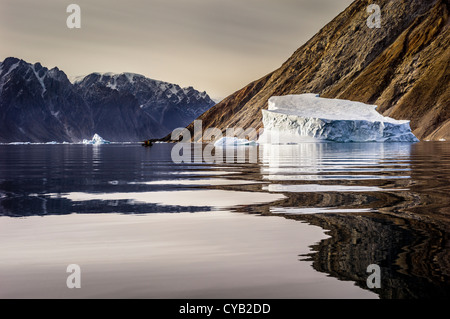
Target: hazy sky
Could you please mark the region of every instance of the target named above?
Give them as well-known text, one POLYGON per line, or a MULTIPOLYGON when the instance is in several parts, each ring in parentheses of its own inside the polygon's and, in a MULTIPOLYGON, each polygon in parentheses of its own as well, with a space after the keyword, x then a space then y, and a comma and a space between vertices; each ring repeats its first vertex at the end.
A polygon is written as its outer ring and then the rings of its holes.
POLYGON ((132 72, 142 74, 148 77, 187 86, 193 86, 200 91, 206 90, 212 98, 224 97, 279 67, 291 54, 350 4, 354 0, 127 0, 38 0, 0 0, 0 61, 9 56, 18 57, 31 63, 40 62, 48 68, 57 66, 69 76, 85 75, 94 72, 132 72), (71 2, 81 6, 81 29, 69 29, 66 25, 66 8, 71 2))

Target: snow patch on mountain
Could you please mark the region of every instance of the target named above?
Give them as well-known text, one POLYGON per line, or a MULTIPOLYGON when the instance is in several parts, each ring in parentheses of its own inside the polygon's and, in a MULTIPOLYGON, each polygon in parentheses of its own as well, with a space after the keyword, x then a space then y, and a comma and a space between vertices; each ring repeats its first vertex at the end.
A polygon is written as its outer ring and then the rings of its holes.
POLYGON ((73 84, 76 84, 82 81, 83 81, 83 80, 86 76, 87 75, 83 75, 79 76, 68 76, 69 81, 73 84))
POLYGON ((0 96, 2 93, 4 84, 7 79, 8 75, 18 67, 20 63, 20 61, 17 62, 10 66, 9 70, 3 75, 2 75, 4 63, 1 63, 0 72, 0 96))
POLYGON ((42 91, 41 96, 43 97, 46 91, 47 91, 46 87, 44 83, 44 79, 46 75, 46 73, 45 73, 41 76, 39 76, 37 69, 36 71, 37 65, 33 65, 35 66, 31 66, 31 68, 36 77, 40 84, 42 88, 42 91))

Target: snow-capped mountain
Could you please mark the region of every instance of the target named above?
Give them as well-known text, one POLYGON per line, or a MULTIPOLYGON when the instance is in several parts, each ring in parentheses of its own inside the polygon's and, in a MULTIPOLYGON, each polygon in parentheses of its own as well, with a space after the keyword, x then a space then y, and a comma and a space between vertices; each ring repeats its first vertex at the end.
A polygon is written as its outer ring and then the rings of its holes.
POLYGON ((82 92, 92 91, 93 88, 100 89, 108 89, 116 91, 120 94, 126 94, 134 96, 138 102, 140 108, 148 114, 168 133, 178 127, 183 127, 198 117, 215 104, 205 92, 200 92, 191 87, 186 88, 182 88, 178 85, 151 79, 139 74, 129 73, 116 74, 110 73, 93 73, 83 78, 79 78, 74 81, 75 86, 82 92))
POLYGON ((16 58, 6 58, 0 65, 0 142, 37 142, 60 141, 78 142, 91 138, 96 132, 109 141, 140 141, 145 139, 162 137, 175 128, 186 125, 215 104, 205 92, 201 93, 192 88, 182 89, 177 85, 149 79, 141 75, 127 73, 118 75, 94 73, 77 79, 72 83, 63 71, 57 68, 47 69, 39 63, 31 64, 16 58))

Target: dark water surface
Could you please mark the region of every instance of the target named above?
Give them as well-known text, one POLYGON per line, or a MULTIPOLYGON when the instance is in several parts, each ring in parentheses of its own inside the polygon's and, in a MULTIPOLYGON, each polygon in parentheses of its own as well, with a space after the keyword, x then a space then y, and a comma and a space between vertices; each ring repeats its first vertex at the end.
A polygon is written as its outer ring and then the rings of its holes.
MULTIPOLYGON (((311 237, 312 242, 305 243, 311 248, 309 252, 299 248, 294 260, 297 265, 307 265, 315 273, 310 277, 313 285, 315 276, 324 273, 323 286, 317 285, 314 297, 330 297, 331 280, 348 283, 360 290, 362 298, 374 296, 381 298, 450 298, 450 142, 422 142, 415 144, 388 143, 345 144, 331 143, 248 147, 247 152, 257 152, 258 163, 190 164, 174 164, 171 159, 172 144, 158 144, 151 148, 143 148, 137 145, 0 145, 0 228, 3 233, 9 227, 8 240, 3 247, 12 261, 3 271, 21 263, 20 250, 30 243, 29 239, 24 240, 11 227, 21 227, 16 220, 32 221, 37 216, 60 216, 113 214, 147 216, 175 213, 184 218, 186 213, 199 214, 227 210, 239 215, 266 216, 278 228, 267 233, 262 240, 281 240, 280 234, 293 225, 313 227, 318 226, 327 233, 323 238, 311 237), (375 263, 381 267, 381 289, 367 288, 367 266, 375 263)), ((206 297, 202 294, 158 294, 158 288, 150 293, 142 288, 142 296, 206 297)), ((258 297, 262 288, 252 284, 252 290, 247 285, 245 297, 258 297)), ((291 288, 288 297, 308 297, 303 291, 291 288)), ((0 290, 0 295, 18 297, 25 295, 26 287, 12 295, 0 290)), ((224 290, 233 291, 233 286, 226 286, 217 296, 241 296, 233 293, 227 295, 224 290)), ((265 257, 266 261, 285 257, 275 256, 268 247, 265 257)), ((253 237, 252 229, 245 229, 240 236, 253 237)), ((193 291, 195 286, 187 285, 178 291, 193 291)), ((15 285, 0 275, 0 283, 15 285)), ((45 228, 45 218, 38 222, 45 228)), ((211 288, 207 291, 218 291, 220 287, 211 288)), ((335 298, 344 296, 336 292, 335 298)), ((113 296, 122 296, 117 291, 113 296)), ((276 278, 269 285, 275 285, 276 278)))

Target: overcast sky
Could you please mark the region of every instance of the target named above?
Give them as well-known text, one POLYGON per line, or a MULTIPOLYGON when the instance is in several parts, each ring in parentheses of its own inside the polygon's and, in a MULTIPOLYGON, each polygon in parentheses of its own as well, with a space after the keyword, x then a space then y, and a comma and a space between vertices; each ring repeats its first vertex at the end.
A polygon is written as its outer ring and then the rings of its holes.
POLYGON ((126 0, 0 0, 0 62, 11 55, 32 63, 39 62, 49 68, 57 66, 69 76, 85 75, 94 72, 130 72, 142 74, 151 78, 194 87, 199 90, 205 90, 214 98, 225 97, 277 68, 297 49, 350 4, 352 0, 126 0), (81 6, 81 29, 69 29, 66 25, 66 8, 71 2, 81 6))

